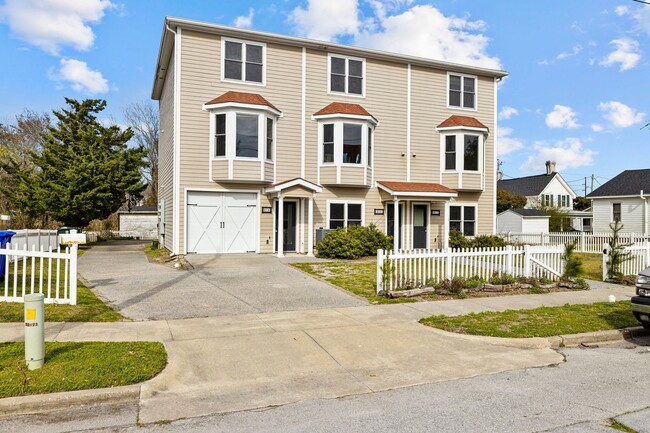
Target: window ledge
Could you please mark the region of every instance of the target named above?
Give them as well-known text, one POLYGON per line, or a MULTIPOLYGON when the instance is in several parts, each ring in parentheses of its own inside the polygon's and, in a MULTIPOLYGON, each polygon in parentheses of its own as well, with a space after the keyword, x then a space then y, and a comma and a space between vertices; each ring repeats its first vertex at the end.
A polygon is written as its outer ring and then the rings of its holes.
POLYGON ((222 82, 240 84, 254 86, 262 87, 266 87, 266 83, 264 82, 258 83, 260 82, 255 82, 240 80, 222 78, 221 81, 222 82))

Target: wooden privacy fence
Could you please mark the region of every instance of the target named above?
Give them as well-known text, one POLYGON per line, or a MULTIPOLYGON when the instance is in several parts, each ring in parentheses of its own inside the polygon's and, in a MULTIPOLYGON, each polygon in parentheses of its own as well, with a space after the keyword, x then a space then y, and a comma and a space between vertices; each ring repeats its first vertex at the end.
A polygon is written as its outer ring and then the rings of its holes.
MULTIPOLYGON (((603 244, 608 242, 611 237, 611 232, 566 232, 532 233, 505 232, 497 234, 507 242, 534 245, 563 245, 567 243, 576 243, 576 252, 591 253, 602 253, 603 244)), ((650 237, 635 233, 620 233, 620 242, 631 244, 650 241, 650 237)))
MULTIPOLYGON (((636 275, 643 269, 650 267, 650 242, 638 242, 638 243, 625 247, 623 252, 627 254, 628 258, 624 260, 619 267, 619 271, 623 275, 636 275)), ((602 246, 603 260, 602 264, 603 276, 603 281, 608 280, 607 270, 611 249, 610 244, 606 243, 602 246)))
POLYGON ((26 244, 8 244, 5 249, 0 249, 0 256, 5 256, 4 271, 4 276, 0 280, 0 301, 11 302, 23 302, 25 294, 42 293, 45 297, 45 303, 67 304, 76 305, 77 301, 77 257, 78 245, 73 245, 63 250, 58 246, 56 250, 46 251, 43 245, 38 251, 33 244, 30 250, 26 244))
POLYGON ((526 245, 519 247, 455 249, 434 250, 420 249, 404 251, 377 250, 377 272, 376 277, 377 293, 408 288, 417 288, 433 285, 456 277, 489 279, 495 275, 505 275, 545 278, 556 281, 563 273, 563 258, 564 246, 532 246, 526 245))

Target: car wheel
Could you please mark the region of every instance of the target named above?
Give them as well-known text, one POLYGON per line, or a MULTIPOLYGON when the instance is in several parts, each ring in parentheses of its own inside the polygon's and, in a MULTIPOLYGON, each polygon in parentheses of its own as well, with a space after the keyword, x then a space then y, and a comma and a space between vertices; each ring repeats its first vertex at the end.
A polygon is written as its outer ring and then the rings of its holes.
POLYGON ((650 331, 650 323, 646 322, 641 322, 641 324, 643 327, 645 329, 650 331))

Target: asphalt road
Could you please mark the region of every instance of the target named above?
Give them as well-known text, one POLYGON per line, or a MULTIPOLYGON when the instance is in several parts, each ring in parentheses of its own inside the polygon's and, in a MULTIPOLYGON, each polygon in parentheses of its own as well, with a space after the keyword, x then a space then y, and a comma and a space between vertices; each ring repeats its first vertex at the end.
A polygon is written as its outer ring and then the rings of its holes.
POLYGON ((528 369, 447 382, 405 388, 379 393, 334 399, 314 400, 259 410, 209 416, 143 426, 137 426, 138 408, 135 404, 92 407, 48 414, 0 418, 0 431, 53 433, 74 431, 125 432, 268 432, 272 433, 313 432, 539 432, 567 433, 572 432, 614 432, 604 423, 609 419, 614 418, 640 433, 650 432, 650 396, 648 392, 650 356, 650 337, 641 341, 590 348, 565 349, 566 362, 554 367, 528 369))

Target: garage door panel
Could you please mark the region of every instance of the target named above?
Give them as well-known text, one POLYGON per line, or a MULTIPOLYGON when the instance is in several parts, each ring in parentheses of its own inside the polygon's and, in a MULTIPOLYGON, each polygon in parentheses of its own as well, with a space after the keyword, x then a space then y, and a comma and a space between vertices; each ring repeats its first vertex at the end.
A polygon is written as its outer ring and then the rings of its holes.
POLYGON ((225 243, 224 248, 225 252, 237 253, 246 252, 252 252, 256 251, 257 227, 257 210, 256 206, 231 206, 226 207, 224 215, 225 223, 224 237, 225 243))
POLYGON ((205 253, 218 253, 222 251, 222 231, 221 226, 223 210, 221 206, 188 206, 188 252, 205 253))

